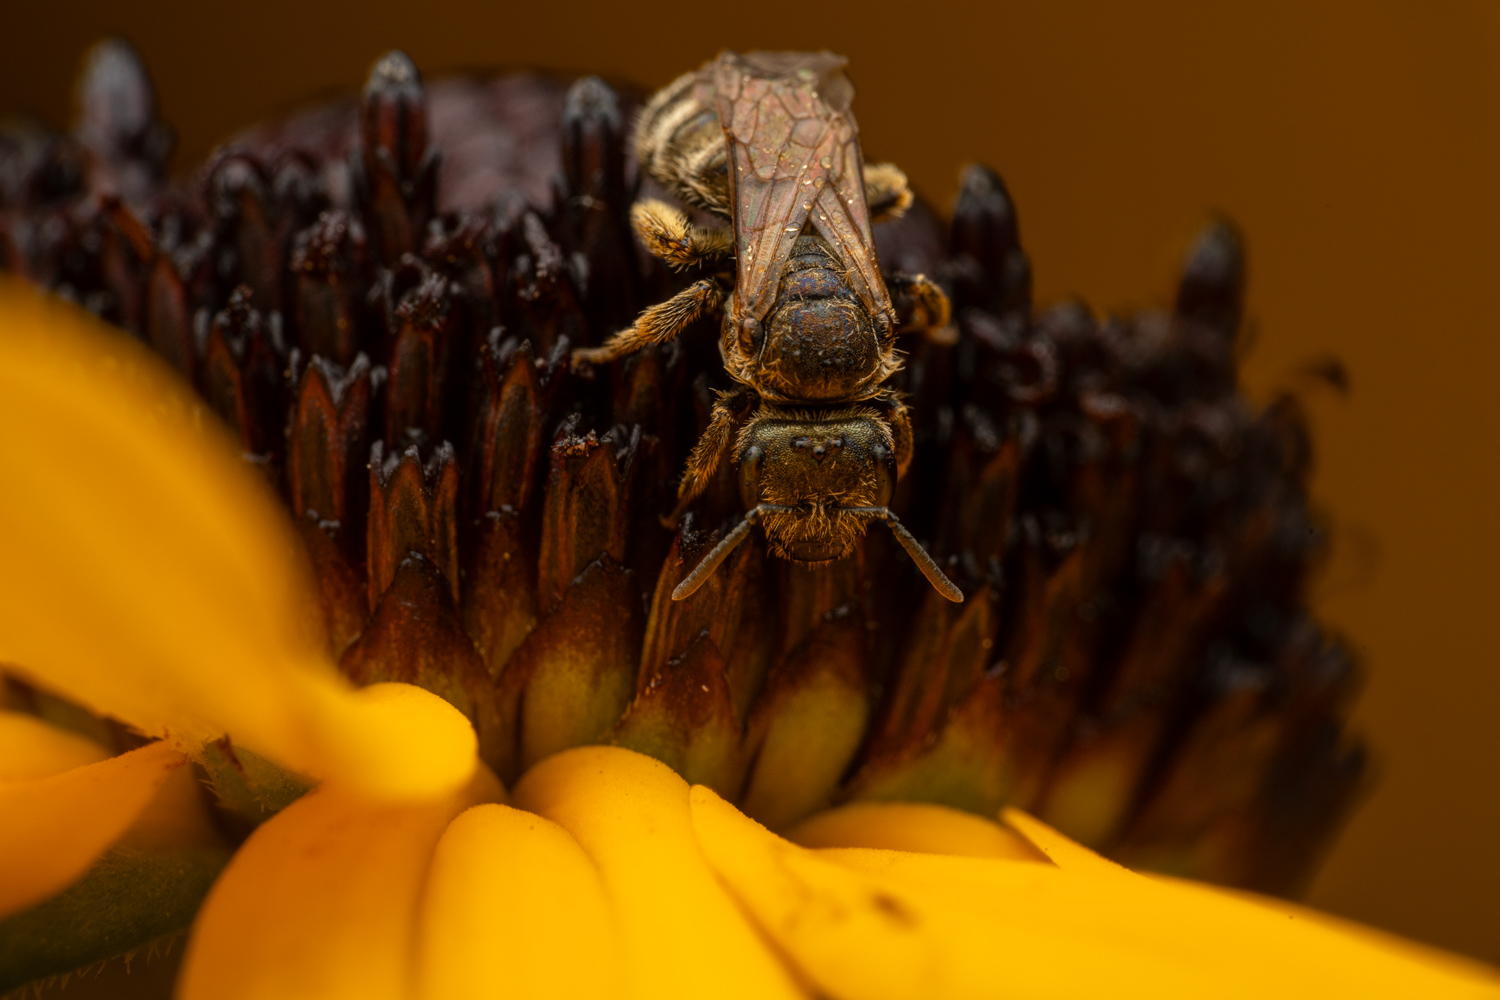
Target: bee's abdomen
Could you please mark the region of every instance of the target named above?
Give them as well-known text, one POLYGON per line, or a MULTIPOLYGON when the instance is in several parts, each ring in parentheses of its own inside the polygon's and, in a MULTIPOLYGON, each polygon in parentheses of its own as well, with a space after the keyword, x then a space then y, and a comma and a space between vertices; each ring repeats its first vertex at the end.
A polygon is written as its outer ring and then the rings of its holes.
POLYGON ((787 398, 817 403, 853 399, 867 386, 880 365, 880 349, 871 316, 824 255, 794 254, 782 279, 778 303, 765 322, 767 339, 759 360, 764 375, 787 398))

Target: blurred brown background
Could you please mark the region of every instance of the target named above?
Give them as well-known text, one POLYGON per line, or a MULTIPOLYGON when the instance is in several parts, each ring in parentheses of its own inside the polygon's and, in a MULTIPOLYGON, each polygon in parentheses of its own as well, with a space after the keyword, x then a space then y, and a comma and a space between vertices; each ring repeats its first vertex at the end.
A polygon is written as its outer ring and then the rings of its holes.
POLYGON ((900 162, 924 195, 946 208, 963 162, 983 159, 1003 173, 1019 206, 1023 240, 1033 257, 1039 302, 1078 292, 1102 311, 1166 298, 1179 245, 1210 208, 1225 209, 1245 227, 1251 251, 1249 389, 1258 396, 1285 384, 1311 385, 1305 364, 1334 354, 1349 368, 1353 394, 1311 390, 1319 450, 1316 495, 1334 518, 1337 554, 1321 586, 1321 614, 1352 637, 1371 670, 1358 719, 1378 751, 1380 784, 1337 846, 1311 893, 1314 905, 1500 963, 1500 634, 1490 616, 1500 591, 1500 408, 1494 388, 1500 343, 1500 6, 1481 0, 1395 4, 1363 0, 1333 3, 1201 2, 788 5, 761 0, 516 4, 463 0, 191 4, 167 0, 49 4, 12 0, 0 38, 0 107, 67 121, 72 76, 86 44, 106 33, 124 33, 143 51, 180 140, 178 166, 194 163, 231 131, 324 92, 356 88, 382 50, 404 47, 429 77, 468 67, 523 66, 589 71, 656 87, 725 48, 831 48, 850 55, 867 154, 900 162))

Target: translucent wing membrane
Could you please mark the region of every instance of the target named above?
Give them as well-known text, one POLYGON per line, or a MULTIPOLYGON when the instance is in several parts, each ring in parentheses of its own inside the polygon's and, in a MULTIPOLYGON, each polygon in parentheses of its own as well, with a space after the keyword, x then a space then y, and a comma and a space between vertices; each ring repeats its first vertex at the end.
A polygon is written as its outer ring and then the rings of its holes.
POLYGON ((854 91, 843 71, 846 60, 833 54, 755 53, 744 56, 725 51, 713 66, 714 97, 727 142, 728 187, 736 221, 738 316, 762 321, 775 304, 780 275, 804 226, 809 223, 838 251, 851 268, 850 285, 873 316, 891 316, 892 307, 876 262, 863 181, 857 126, 848 106, 854 91))

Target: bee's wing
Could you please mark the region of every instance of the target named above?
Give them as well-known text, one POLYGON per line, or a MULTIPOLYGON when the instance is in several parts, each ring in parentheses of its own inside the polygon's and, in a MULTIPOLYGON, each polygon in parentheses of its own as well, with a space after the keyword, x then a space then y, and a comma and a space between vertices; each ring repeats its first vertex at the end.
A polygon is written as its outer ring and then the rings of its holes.
POLYGON ((725 51, 714 64, 714 96, 727 143, 729 187, 736 233, 738 318, 751 317, 762 322, 775 303, 780 274, 808 218, 850 267, 848 282, 874 318, 894 314, 876 259, 862 177, 862 162, 856 123, 848 108, 854 90, 842 71, 845 59, 831 54, 755 53, 745 56, 725 51))

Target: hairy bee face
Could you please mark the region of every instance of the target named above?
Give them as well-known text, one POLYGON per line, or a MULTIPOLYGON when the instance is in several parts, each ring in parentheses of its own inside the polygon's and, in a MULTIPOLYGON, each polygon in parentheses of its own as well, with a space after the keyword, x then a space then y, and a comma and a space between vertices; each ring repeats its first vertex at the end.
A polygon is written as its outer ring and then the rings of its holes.
POLYGON ((748 508, 763 504, 796 509, 766 513, 761 521, 776 556, 805 562, 820 562, 848 555, 867 524, 869 517, 842 511, 847 508, 883 507, 888 503, 897 474, 891 428, 875 411, 862 409, 816 417, 805 413, 777 411, 767 406, 742 431, 737 447, 741 496, 748 508))

